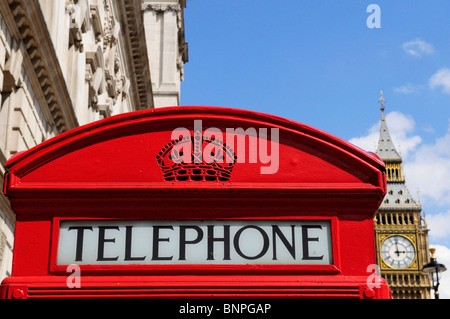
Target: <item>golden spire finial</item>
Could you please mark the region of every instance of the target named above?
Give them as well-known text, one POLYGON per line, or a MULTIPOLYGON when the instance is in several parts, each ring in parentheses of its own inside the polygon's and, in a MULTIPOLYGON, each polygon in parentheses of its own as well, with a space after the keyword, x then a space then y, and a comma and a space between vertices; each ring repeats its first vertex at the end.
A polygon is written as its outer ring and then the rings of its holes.
POLYGON ((383 96, 383 91, 380 91, 380 97, 379 101, 381 104, 381 108, 380 106, 381 111, 385 112, 384 111, 384 104, 385 100, 383 96))

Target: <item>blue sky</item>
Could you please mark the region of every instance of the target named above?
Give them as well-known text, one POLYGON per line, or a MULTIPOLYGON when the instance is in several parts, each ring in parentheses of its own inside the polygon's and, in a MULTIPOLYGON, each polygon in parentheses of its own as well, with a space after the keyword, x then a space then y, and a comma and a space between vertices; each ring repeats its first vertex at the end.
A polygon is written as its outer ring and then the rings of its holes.
MULTIPOLYGON (((212 105, 248 109, 281 116, 319 128, 373 152, 378 139, 380 114, 378 101, 380 89, 384 92, 387 120, 394 142, 404 156, 404 168, 409 189, 417 199, 416 190, 420 189, 420 199, 428 221, 431 245, 437 247, 438 260, 450 267, 450 23, 450 0, 401 0, 377 1, 347 0, 343 1, 327 0, 196 0, 187 2, 185 13, 186 40, 189 44, 189 61, 185 66, 185 78, 181 88, 181 105, 212 105), (365 11, 370 4, 377 4, 380 8, 381 28, 368 28, 366 20, 373 13, 365 11)), ((447 271, 440 288, 441 297, 450 298, 450 271, 447 271)))

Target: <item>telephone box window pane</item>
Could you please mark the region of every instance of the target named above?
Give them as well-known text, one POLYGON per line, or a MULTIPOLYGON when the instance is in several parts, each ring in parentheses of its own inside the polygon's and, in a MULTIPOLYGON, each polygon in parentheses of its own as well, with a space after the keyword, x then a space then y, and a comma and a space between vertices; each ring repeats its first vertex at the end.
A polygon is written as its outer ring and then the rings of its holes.
POLYGON ((170 221, 93 221, 61 221, 60 226, 57 260, 58 265, 78 264, 82 265, 173 264, 234 264, 238 265, 255 264, 328 265, 332 263, 331 225, 329 221, 278 221, 240 220, 170 221))

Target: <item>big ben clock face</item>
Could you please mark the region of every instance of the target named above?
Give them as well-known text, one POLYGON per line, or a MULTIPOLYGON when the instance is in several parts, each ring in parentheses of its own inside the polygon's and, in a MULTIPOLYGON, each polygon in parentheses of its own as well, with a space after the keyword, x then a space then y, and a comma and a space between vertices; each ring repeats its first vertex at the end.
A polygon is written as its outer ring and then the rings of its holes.
POLYGON ((414 262, 416 253, 415 248, 412 242, 407 238, 403 236, 390 236, 383 241, 381 248, 381 255, 385 263, 390 266, 394 268, 400 269, 409 267, 414 262))

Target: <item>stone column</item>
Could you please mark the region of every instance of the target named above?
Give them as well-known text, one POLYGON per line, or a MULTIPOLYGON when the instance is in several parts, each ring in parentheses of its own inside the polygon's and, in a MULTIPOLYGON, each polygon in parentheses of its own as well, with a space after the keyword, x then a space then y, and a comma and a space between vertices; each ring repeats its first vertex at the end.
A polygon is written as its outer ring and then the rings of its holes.
POLYGON ((183 67, 183 63, 180 63, 180 36, 183 23, 182 6, 175 0, 157 1, 147 0, 143 0, 143 13, 146 39, 149 56, 150 69, 153 89, 155 107, 172 106, 176 106, 180 104, 180 82, 182 81, 183 67))

